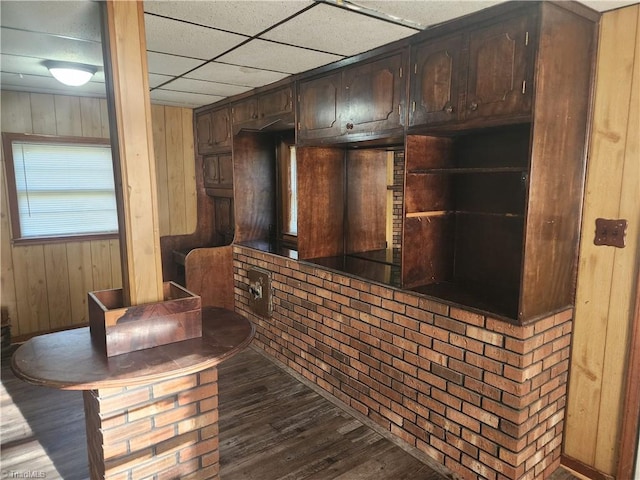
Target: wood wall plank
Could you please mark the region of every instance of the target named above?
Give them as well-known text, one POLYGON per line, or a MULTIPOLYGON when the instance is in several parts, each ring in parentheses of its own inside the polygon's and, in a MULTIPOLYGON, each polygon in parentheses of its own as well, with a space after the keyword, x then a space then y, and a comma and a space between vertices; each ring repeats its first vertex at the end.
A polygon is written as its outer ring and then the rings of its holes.
POLYGON ((169 208, 172 213, 171 218, 171 226, 170 233, 174 235, 185 230, 185 216, 186 214, 184 201, 185 197, 184 172, 184 164, 181 160, 183 151, 182 116, 179 108, 175 108, 165 107, 166 129, 166 147, 168 191, 169 208))
POLYGON ((197 199, 196 180, 195 161, 185 161, 185 159, 195 159, 193 127, 193 110, 186 108, 181 108, 183 146, 183 150, 181 155, 184 169, 184 187, 185 197, 184 202, 185 218, 184 231, 179 233, 191 233, 195 232, 197 225, 197 199))
POLYGON ((166 135, 165 132, 165 106, 159 105, 152 105, 151 109, 152 115, 152 122, 154 153, 156 162, 156 177, 158 188, 158 215, 160 235, 170 235, 171 233, 169 194, 169 185, 167 167, 166 135))
POLYGON ((111 265, 111 284, 110 288, 118 288, 122 287, 122 270, 121 259, 120 244, 119 240, 114 239, 109 241, 109 245, 111 265))
POLYGON ((591 144, 584 207, 569 390, 564 449, 565 454, 608 475, 614 475, 618 456, 618 443, 623 416, 622 405, 626 352, 631 315, 634 281, 638 267, 638 221, 640 214, 637 186, 640 180, 638 169, 637 110, 631 106, 638 104, 637 82, 640 63, 638 43, 638 5, 607 13, 602 17, 591 144), (620 249, 593 245, 594 220, 598 218, 626 218, 631 220, 627 234, 627 247, 620 249))
POLYGON ((48 299, 46 287, 46 276, 43 245, 25 246, 15 249, 13 253, 14 271, 14 279, 17 295, 17 310, 21 333, 44 331, 50 330, 48 299))
POLYGON ((56 129, 56 134, 62 136, 82 136, 82 119, 80 107, 80 97, 75 97, 55 95, 54 97, 56 129))
POLYGON ((78 325, 88 323, 87 293, 95 290, 93 283, 93 277, 91 257, 91 242, 66 242, 69 282, 69 286, 71 309, 71 325, 78 325))
POLYGON ((58 244, 47 244, 43 246, 46 281, 46 291, 48 303, 49 315, 49 328, 54 329, 62 328, 68 325, 72 320, 70 293, 70 287, 66 246, 63 242, 58 244))
POLYGON ((55 112, 54 99, 54 95, 48 94, 40 94, 32 93, 30 98, 31 100, 31 115, 32 119, 33 133, 49 135, 55 135, 57 131, 56 120, 56 116, 51 114, 51 112, 55 112))
POLYGON ((79 99, 80 103, 80 111, 82 136, 98 138, 102 136, 102 117, 101 112, 100 99, 87 97, 83 97, 79 99))
POLYGON ((7 191, 5 178, 4 157, 2 157, 2 166, 0 169, 0 245, 2 246, 0 250, 0 295, 2 306, 7 308, 12 328, 12 335, 20 335, 20 325, 18 321, 14 275, 13 260, 11 242, 10 218, 9 216, 7 191))
MULTIPOLYGON (((122 287, 122 277, 119 241, 114 239, 101 242, 66 242, 54 245, 25 247, 12 245, 11 240, 4 173, 4 167, 0 179, 2 186, 0 221, 1 248, 0 273, 2 305, 8 307, 14 337, 69 326, 82 325, 88 323, 87 292, 96 290, 122 287), (42 265, 35 269, 36 274, 16 273, 16 266, 27 270, 31 264, 42 265), (45 316, 39 313, 44 310, 45 316)), ((107 105, 106 100, 86 97, 74 97, 1 91, 2 130, 7 132, 75 135, 107 138, 109 133, 107 105)), ((168 207, 162 209, 167 221, 161 234, 170 235, 171 215, 181 215, 185 230, 177 233, 186 234, 195 229, 196 219, 195 167, 193 147, 193 110, 173 107, 153 106, 154 143, 165 145, 167 141, 165 131, 164 108, 170 108, 178 112, 171 118, 180 124, 172 128, 182 136, 180 150, 176 148, 174 161, 183 163, 184 200, 172 210, 168 207), (157 113, 161 111, 162 123, 157 125, 157 113), (193 206, 188 204, 190 198, 193 206)), ((169 184, 158 181, 158 195, 168 199, 169 184)), ((156 164, 166 164, 166 160, 156 158, 156 164)), ((166 153, 163 146, 159 155, 166 153)))
POLYGON ((111 281, 112 277, 111 266, 111 249, 109 240, 95 240, 90 242, 91 246, 91 260, 93 284, 95 290, 102 290, 111 288, 111 281))
POLYGON ((626 101, 630 108, 626 117, 626 130, 620 141, 623 146, 624 163, 620 173, 619 202, 616 218, 623 218, 629 220, 625 249, 614 249, 613 268, 603 371, 603 386, 598 430, 595 467, 599 470, 612 474, 616 473, 621 425, 624 420, 623 402, 627 356, 627 348, 633 315, 635 286, 640 258, 638 239, 639 235, 638 224, 640 217, 640 196, 637 189, 640 184, 640 157, 638 148, 640 127, 638 120, 640 105, 639 87, 640 82, 640 8, 637 4, 627 15, 636 21, 630 25, 634 38, 626 38, 634 48, 634 62, 631 76, 630 95, 626 101), (606 412, 617 412, 616 416, 606 414, 606 412))
POLYGON ((0 107, 1 116, 2 120, 1 125, 3 132, 20 133, 33 133, 31 109, 30 94, 24 92, 2 91, 0 107))

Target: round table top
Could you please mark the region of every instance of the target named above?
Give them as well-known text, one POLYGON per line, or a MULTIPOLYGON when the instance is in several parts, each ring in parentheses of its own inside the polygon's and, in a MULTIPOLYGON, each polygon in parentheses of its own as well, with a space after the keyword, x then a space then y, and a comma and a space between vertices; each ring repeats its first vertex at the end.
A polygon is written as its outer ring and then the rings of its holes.
POLYGON ((11 361, 12 369, 18 378, 33 384, 68 390, 89 390, 145 384, 187 375, 212 367, 242 350, 250 343, 255 333, 254 325, 246 318, 232 311, 215 307, 202 307, 202 337, 182 341, 110 357, 93 347, 88 327, 69 330, 34 337, 19 347, 14 354, 11 361))

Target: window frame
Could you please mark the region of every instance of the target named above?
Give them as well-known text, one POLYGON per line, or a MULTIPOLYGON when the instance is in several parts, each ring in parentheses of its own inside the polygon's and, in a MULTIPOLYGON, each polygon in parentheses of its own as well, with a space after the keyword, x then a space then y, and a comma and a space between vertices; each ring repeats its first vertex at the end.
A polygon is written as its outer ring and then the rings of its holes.
POLYGON ((7 189, 7 197, 11 229, 11 240, 14 245, 21 245, 55 243, 75 241, 103 240, 120 238, 118 232, 83 234, 57 235, 37 237, 23 237, 21 232, 20 223, 14 160, 13 155, 13 143, 17 141, 37 143, 93 145, 111 145, 110 138, 65 136, 2 132, 2 146, 5 168, 5 181, 7 189))
POLYGON ((277 239, 285 247, 297 250, 297 245, 298 235, 290 232, 285 232, 285 213, 291 208, 284 192, 286 182, 285 178, 290 175, 290 147, 296 148, 295 140, 293 137, 284 135, 278 139, 276 150, 277 194, 276 193, 277 203, 277 239))

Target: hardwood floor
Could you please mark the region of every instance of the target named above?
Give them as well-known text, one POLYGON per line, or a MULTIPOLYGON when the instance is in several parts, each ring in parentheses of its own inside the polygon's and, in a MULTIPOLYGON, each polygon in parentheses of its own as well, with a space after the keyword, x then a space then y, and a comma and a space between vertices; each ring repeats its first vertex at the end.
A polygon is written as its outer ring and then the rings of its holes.
MULTIPOLYGON (((219 416, 221 480, 446 480, 444 473, 417 459, 373 429, 323 397, 254 350, 248 349, 221 365, 219 371, 220 412, 219 416)), ((88 478, 88 472, 82 396, 80 392, 68 392, 30 385, 13 377, 6 358, 2 361, 0 398, 1 420, 0 478, 17 478, 16 473, 35 472, 34 478, 84 480, 88 478)), ((569 480, 573 477, 558 476, 557 480, 569 480)))

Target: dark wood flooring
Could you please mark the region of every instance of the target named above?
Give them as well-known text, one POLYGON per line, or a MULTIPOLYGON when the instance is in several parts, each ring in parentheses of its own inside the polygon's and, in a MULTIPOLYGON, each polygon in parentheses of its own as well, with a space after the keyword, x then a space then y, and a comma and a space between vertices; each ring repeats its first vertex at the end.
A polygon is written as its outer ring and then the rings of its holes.
MULTIPOLYGON (((280 368, 256 351, 248 349, 219 366, 221 480, 443 480, 447 477, 442 469, 428 460, 424 463, 391 441, 374 428, 333 403, 280 368)), ((34 472, 46 479, 86 480, 88 476, 82 397, 81 392, 63 391, 29 385, 15 378, 9 368, 7 359, 3 357, 1 370, 0 409, 1 427, 0 478, 18 478, 17 473, 34 472)), ((573 480, 564 472, 559 471, 553 480, 573 480)))

